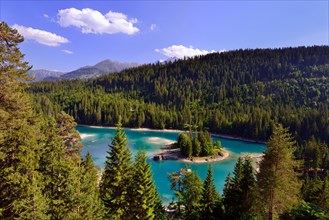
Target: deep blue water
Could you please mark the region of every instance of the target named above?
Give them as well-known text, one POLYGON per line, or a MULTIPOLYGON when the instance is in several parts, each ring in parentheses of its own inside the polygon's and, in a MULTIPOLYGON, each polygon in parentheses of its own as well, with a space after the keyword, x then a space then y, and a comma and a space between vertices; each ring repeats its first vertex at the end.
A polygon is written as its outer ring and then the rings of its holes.
MULTIPOLYGON (((173 193, 170 189, 170 183, 168 179, 168 174, 178 170, 186 166, 186 163, 172 160, 158 161, 153 161, 152 158, 155 153, 165 144, 176 140, 179 132, 166 132, 147 130, 149 131, 125 129, 124 130, 128 138, 128 146, 134 156, 139 149, 145 150, 149 158, 148 161, 152 167, 154 182, 162 199, 165 204, 169 203, 173 197, 173 193)), ((211 163, 214 171, 214 178, 217 189, 221 194, 223 189, 226 176, 227 176, 228 172, 232 172, 237 159, 239 156, 250 153, 261 153, 266 149, 266 145, 229 139, 213 137, 214 140, 220 140, 223 147, 230 152, 230 157, 225 160, 211 163)), ((111 139, 114 135, 115 129, 113 128, 94 127, 86 126, 78 126, 77 129, 83 137, 85 136, 82 141, 84 148, 82 152, 83 157, 88 151, 90 151, 97 166, 104 168, 105 158, 109 149, 108 145, 111 144, 111 139)), ((197 173, 203 180, 206 176, 208 167, 208 163, 203 164, 189 164, 190 168, 197 173)))

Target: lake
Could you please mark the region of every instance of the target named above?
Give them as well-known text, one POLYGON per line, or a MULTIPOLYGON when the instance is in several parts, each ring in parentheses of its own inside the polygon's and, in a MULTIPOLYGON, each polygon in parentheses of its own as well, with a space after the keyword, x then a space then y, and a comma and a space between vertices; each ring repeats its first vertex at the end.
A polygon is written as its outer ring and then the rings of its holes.
MULTIPOLYGON (((130 129, 123 129, 128 137, 128 147, 134 156, 139 149, 146 151, 148 158, 148 162, 152 165, 153 179, 164 204, 171 202, 174 195, 170 188, 170 183, 168 179, 168 174, 179 170, 187 165, 200 176, 203 181, 207 175, 208 163, 200 164, 188 164, 183 162, 171 160, 157 161, 152 160, 154 154, 158 152, 161 146, 175 141, 180 133, 177 131, 159 131, 130 129)), ((232 172, 235 164, 238 157, 250 153, 263 153, 266 149, 266 145, 262 144, 223 138, 211 137, 215 140, 220 140, 223 147, 230 152, 230 157, 222 161, 211 163, 213 167, 215 184, 218 192, 222 193, 226 177, 228 172, 232 172)), ((77 129, 83 138, 82 143, 84 146, 82 153, 84 157, 88 151, 91 152, 94 161, 97 166, 104 168, 104 165, 107 153, 109 149, 108 145, 110 144, 115 132, 115 128, 98 127, 88 126, 77 126, 77 129)))

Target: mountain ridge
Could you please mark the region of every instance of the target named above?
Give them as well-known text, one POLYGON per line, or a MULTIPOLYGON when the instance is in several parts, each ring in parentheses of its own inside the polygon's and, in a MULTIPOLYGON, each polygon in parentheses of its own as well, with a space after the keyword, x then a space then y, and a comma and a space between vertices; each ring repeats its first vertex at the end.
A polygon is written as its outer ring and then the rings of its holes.
POLYGON ((78 79, 82 80, 86 80, 99 77, 99 76, 111 73, 118 72, 130 68, 139 66, 140 64, 132 62, 122 62, 114 61, 110 59, 106 59, 99 62, 92 66, 85 66, 69 72, 60 72, 41 69, 30 70, 28 73, 31 76, 35 77, 35 81, 48 81, 71 80, 78 79))

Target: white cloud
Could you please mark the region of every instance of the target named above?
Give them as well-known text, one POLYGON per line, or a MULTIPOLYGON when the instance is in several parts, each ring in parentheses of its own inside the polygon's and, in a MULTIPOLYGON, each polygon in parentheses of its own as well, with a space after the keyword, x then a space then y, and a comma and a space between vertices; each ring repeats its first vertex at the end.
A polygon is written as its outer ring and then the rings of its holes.
POLYGON ((160 49, 155 49, 155 51, 161 53, 166 56, 171 57, 175 57, 180 59, 186 57, 192 57, 200 55, 205 55, 205 54, 217 52, 218 51, 212 50, 213 51, 202 50, 195 48, 191 47, 193 46, 188 47, 181 45, 173 45, 171 46, 166 48, 160 49))
POLYGON ((58 46, 61 44, 70 42, 69 41, 69 40, 61 36, 55 35, 57 34, 51 33, 46 31, 23 26, 15 24, 15 25, 11 26, 18 31, 23 37, 27 39, 31 39, 36 41, 41 44, 49 46, 58 46))
POLYGON ((69 50, 64 49, 64 50, 61 51, 65 53, 68 54, 73 54, 73 52, 69 50))
POLYGON ((157 27, 156 24, 151 24, 150 26, 150 30, 153 30, 157 27))
POLYGON ((46 14, 42 15, 46 18, 48 18, 50 17, 46 14))
POLYGON ((73 8, 69 8, 67 9, 59 10, 58 15, 58 23, 63 27, 75 26, 76 27, 81 28, 82 33, 104 34, 109 34, 122 33, 130 35, 137 33, 139 29, 133 25, 139 21, 136 18, 130 19, 124 14, 116 12, 109 11, 108 13, 103 15, 101 12, 89 8, 85 8, 80 10, 73 8))

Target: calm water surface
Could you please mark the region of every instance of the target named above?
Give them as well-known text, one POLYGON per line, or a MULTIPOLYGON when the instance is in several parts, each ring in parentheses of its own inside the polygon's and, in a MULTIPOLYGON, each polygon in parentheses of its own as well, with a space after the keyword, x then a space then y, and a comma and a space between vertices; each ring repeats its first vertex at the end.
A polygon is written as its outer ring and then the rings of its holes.
MULTIPOLYGON (((176 140, 179 132, 173 132, 149 131, 124 129, 125 132, 128 138, 128 146, 134 156, 139 149, 146 151, 149 159, 148 160, 152 167, 154 181, 160 195, 164 203, 167 204, 172 200, 174 194, 170 189, 170 184, 168 178, 169 173, 177 171, 181 168, 185 167, 186 163, 172 160, 160 161, 153 161, 152 159, 153 155, 159 151, 160 147, 176 140)), ((214 179, 218 191, 222 192, 227 174, 233 171, 234 166, 238 157, 250 153, 261 153, 266 149, 266 145, 222 138, 213 137, 213 140, 220 140, 223 147, 229 151, 231 155, 228 159, 221 161, 211 163, 214 171, 214 179)), ((78 126, 77 129, 80 133, 84 137, 82 141, 84 148, 82 152, 83 157, 89 151, 90 151, 97 166, 104 168, 104 164, 107 153, 109 149, 108 145, 111 143, 111 138, 114 136, 115 130, 114 128, 109 128, 86 126, 78 126)), ((189 164, 192 170, 198 173, 198 174, 203 180, 206 176, 208 167, 208 163, 203 164, 189 164)))

